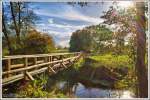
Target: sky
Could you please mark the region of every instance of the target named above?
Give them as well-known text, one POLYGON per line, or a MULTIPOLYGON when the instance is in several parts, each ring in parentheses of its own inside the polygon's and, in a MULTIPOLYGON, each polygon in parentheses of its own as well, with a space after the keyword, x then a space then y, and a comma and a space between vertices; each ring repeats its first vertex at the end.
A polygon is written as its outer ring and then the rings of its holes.
POLYGON ((36 2, 32 3, 29 6, 40 19, 36 21, 35 27, 38 31, 50 34, 53 38, 57 46, 68 47, 69 47, 69 42, 72 32, 83 28, 87 26, 94 25, 96 25, 102 23, 103 21, 104 20, 99 17, 104 13, 102 12, 108 10, 109 6, 109 3, 100 3, 102 2, 96 3, 90 3, 86 6, 82 7, 80 5, 74 4, 76 5, 72 5, 65 3, 56 3, 52 2, 46 3, 34 3, 36 2))
MULTIPOLYGON (((69 47, 69 43, 72 32, 83 28, 92 25, 97 25, 103 22, 103 21, 104 20, 99 17, 103 15, 103 12, 108 10, 111 5, 112 7, 112 2, 92 2, 90 3, 88 2, 87 6, 81 7, 80 5, 76 4, 72 5, 67 3, 68 2, 31 2, 28 7, 33 10, 33 11, 39 18, 39 19, 35 21, 35 23, 34 28, 38 31, 43 33, 47 33, 51 35, 53 37, 55 44, 63 47, 69 47)), ((123 1, 119 1, 122 3, 119 3, 121 7, 131 5, 131 2, 123 1)), ((6 14, 10 14, 10 10, 11 9, 7 10, 6 14)))

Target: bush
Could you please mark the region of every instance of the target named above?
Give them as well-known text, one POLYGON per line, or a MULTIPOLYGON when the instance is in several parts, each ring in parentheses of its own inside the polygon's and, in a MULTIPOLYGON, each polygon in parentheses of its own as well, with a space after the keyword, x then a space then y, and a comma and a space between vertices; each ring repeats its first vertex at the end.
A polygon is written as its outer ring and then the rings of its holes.
POLYGON ((40 79, 35 80, 26 84, 26 85, 20 87, 18 92, 16 93, 16 97, 23 98, 54 98, 58 97, 56 98, 62 97, 62 98, 66 97, 60 90, 59 92, 55 89, 51 90, 53 91, 48 91, 45 89, 46 87, 44 89, 44 86, 47 82, 48 79, 47 78, 43 79, 41 76, 40 79))
POLYGON ((51 36, 47 34, 43 33, 43 34, 38 32, 34 30, 32 31, 30 31, 27 35, 24 42, 25 44, 25 49, 24 47, 25 53, 25 54, 29 54, 44 53, 49 53, 55 50, 54 42, 51 36))

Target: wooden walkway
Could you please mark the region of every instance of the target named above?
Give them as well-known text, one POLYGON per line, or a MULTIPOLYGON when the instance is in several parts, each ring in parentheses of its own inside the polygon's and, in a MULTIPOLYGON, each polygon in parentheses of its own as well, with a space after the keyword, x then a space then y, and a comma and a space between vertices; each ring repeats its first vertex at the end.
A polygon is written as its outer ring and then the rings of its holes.
POLYGON ((55 74, 59 71, 64 69, 70 66, 79 59, 82 55, 82 53, 80 52, 77 52, 73 53, 57 53, 45 54, 27 55, 23 55, 5 56, 2 60, 2 84, 3 86, 14 82, 20 80, 24 78, 27 79, 34 80, 33 75, 36 75, 43 72, 48 71, 50 75, 51 74, 55 74))

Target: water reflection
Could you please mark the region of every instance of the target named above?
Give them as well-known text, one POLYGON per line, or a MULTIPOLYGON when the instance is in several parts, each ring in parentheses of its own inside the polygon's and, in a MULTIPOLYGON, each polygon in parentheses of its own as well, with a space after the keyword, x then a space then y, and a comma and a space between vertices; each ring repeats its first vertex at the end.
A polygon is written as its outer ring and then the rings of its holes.
POLYGON ((59 82, 58 84, 57 82, 57 87, 61 90, 66 94, 70 96, 81 98, 133 98, 134 96, 132 92, 128 90, 120 90, 110 89, 106 89, 91 87, 87 87, 80 83, 72 84, 71 84, 68 82, 59 82))

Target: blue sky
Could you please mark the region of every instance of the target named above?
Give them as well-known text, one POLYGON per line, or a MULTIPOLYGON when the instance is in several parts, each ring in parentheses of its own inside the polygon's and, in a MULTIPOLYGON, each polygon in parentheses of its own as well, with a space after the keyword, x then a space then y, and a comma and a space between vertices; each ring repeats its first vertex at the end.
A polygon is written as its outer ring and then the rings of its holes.
MULTIPOLYGON (((63 47, 69 47, 69 41, 72 34, 75 31, 91 25, 95 25, 99 24, 103 22, 103 19, 100 18, 101 15, 103 15, 103 12, 108 10, 111 5, 112 7, 112 3, 111 1, 107 2, 106 1, 104 2, 88 2, 88 5, 83 7, 77 4, 73 5, 68 4, 67 2, 30 2, 29 5, 29 9, 32 9, 33 11, 40 19, 36 21, 35 22, 34 28, 38 31, 43 32, 41 33, 46 33, 50 34, 53 38, 55 42, 56 45, 59 45, 63 47)), ((124 9, 125 8, 132 7, 134 6, 134 2, 132 1, 117 1, 117 5, 122 8, 124 9)), ((10 9, 4 8, 6 12, 4 13, 7 14, 10 18, 11 16, 10 9)), ((111 29, 114 30, 115 30, 115 26, 113 25, 107 27, 111 29)), ((4 4, 6 5, 10 3, 8 2, 4 4)))
POLYGON ((94 3, 89 3, 87 6, 83 7, 80 6, 76 4, 77 5, 70 5, 66 3, 56 3, 52 2, 46 3, 37 3, 33 2, 35 3, 31 3, 29 7, 33 10, 35 14, 40 17, 40 20, 36 21, 35 27, 38 31, 50 34, 53 37, 56 44, 64 47, 68 47, 69 46, 69 42, 72 32, 77 31, 75 30, 81 29, 87 26, 94 25, 96 25, 103 22, 103 21, 104 20, 99 17, 101 16, 103 11, 106 11, 109 7, 108 3, 103 3, 105 4, 99 3, 100 4, 94 3))
MULTIPOLYGON (((58 45, 59 45, 63 47, 69 47, 69 42, 72 32, 83 28, 87 26, 94 25, 96 25, 103 22, 103 19, 100 18, 101 15, 103 15, 103 11, 104 11, 108 10, 111 3, 112 2, 108 2, 100 3, 102 2, 96 3, 88 3, 88 5, 83 7, 77 4, 73 5, 71 5, 65 2, 31 2, 33 3, 29 3, 29 9, 32 9, 35 14, 39 17, 39 20, 36 21, 34 26, 36 30, 41 32, 50 34, 53 38, 57 46, 58 45)), ((10 15, 10 9, 9 9, 4 13, 10 15)), ((10 3, 5 3, 8 4, 10 3)), ((7 9, 6 7, 5 9, 7 9)))

